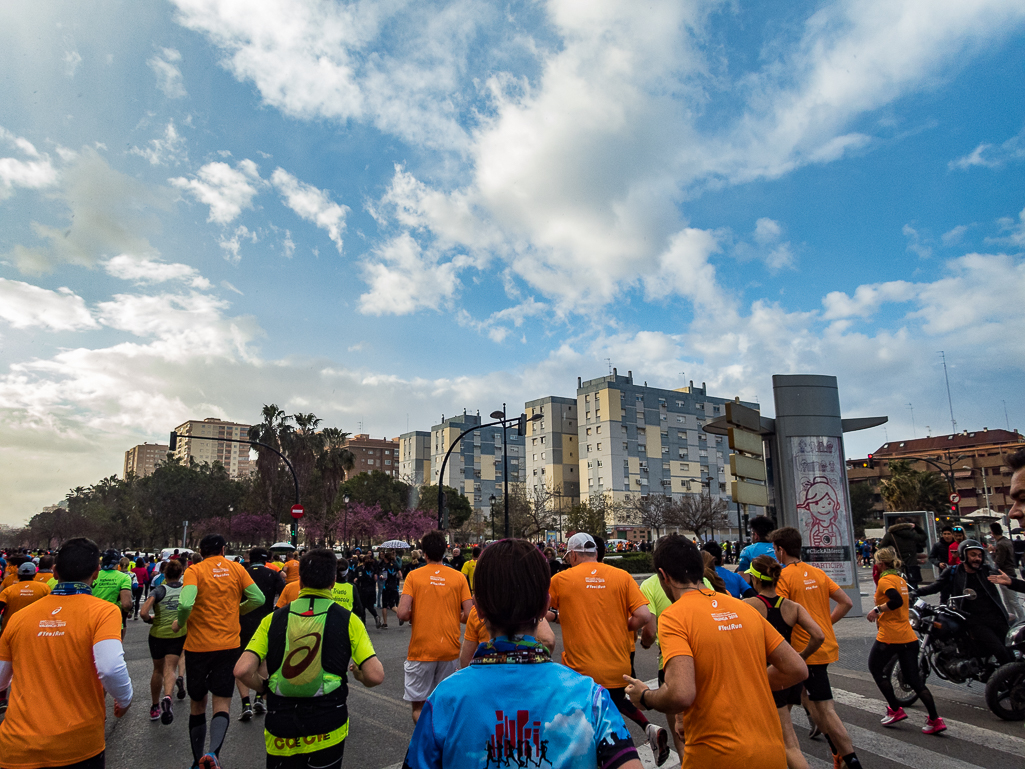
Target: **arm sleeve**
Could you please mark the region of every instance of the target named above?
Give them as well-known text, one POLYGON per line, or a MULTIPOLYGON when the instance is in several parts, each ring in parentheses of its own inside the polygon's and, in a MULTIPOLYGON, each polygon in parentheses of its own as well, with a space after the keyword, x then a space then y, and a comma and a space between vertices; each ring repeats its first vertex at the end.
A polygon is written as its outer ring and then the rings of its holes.
POLYGON ((1025 580, 1023 580, 1012 577, 1011 584, 1007 587, 1013 591, 1021 593, 1025 593, 1025 580))
POLYGON ((247 613, 263 606, 265 602, 265 597, 263 593, 255 583, 250 580, 249 584, 245 587, 244 596, 245 600, 241 603, 239 611, 242 616, 247 613))
POLYGON ((886 605, 889 610, 894 610, 903 605, 904 601, 899 591, 894 588, 887 588, 885 594, 888 599, 886 605))
MULTIPOLYGON (((185 584, 179 596, 179 600, 177 614, 177 620, 180 626, 184 626, 187 622, 192 610, 198 591, 196 584, 194 582, 191 584, 185 584)), ((186 574, 186 581, 188 578, 188 574, 186 574)))
POLYGON ((106 692, 111 695, 122 708, 126 707, 131 703, 133 695, 132 685, 124 658, 124 650, 120 640, 109 639, 96 642, 93 647, 94 661, 98 676, 106 692))

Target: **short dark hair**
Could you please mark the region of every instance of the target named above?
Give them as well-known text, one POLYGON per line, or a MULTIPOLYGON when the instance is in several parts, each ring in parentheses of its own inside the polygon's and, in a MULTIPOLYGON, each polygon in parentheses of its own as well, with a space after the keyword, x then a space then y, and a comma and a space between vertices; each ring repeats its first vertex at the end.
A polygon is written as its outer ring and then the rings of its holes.
POLYGON ((474 546, 472 550, 472 558, 477 559, 480 557, 482 550, 480 546, 474 546))
POLYGON ((1025 467, 1025 449, 1019 449, 1007 457, 1007 466, 1014 472, 1015 472, 1025 467))
POLYGON ((170 582, 175 581, 184 573, 184 564, 179 560, 169 560, 164 567, 164 575, 166 580, 170 582))
POLYGON ((444 533, 439 530, 433 530, 426 533, 421 539, 421 547, 424 551, 426 556, 429 560, 437 562, 443 559, 447 546, 447 542, 444 533))
POLYGON ((546 609, 552 571, 543 555, 529 541, 517 539, 504 539, 490 545, 479 558, 474 574, 475 603, 479 616, 488 622, 495 633, 510 635, 534 629, 546 609))
POLYGON ((760 539, 764 541, 775 527, 775 525, 770 517, 764 516, 757 516, 751 519, 748 524, 751 530, 758 535, 760 539))
POLYGON ((944 525, 941 530, 941 533, 945 532, 949 532, 953 533, 953 527, 949 525, 944 525))
POLYGON ((39 568, 42 569, 52 569, 54 562, 54 557, 51 555, 45 555, 40 557, 39 568))
POLYGON ((249 553, 249 560, 251 564, 261 564, 266 563, 270 555, 268 549, 261 547, 253 547, 249 553))
POLYGON ((800 532, 795 527, 783 527, 772 531, 769 535, 769 540, 773 545, 781 548, 788 556, 800 558, 803 540, 800 532))
POLYGON ((204 536, 200 542, 199 547, 200 554, 205 557, 219 555, 226 545, 226 540, 222 535, 214 533, 204 536))
POLYGON ((1002 535, 1003 531, 1001 524, 998 522, 991 522, 990 527, 991 533, 998 536, 1002 535))
POLYGON ((704 571, 703 557, 695 544, 686 537, 680 534, 671 534, 660 539, 653 554, 653 564, 656 571, 662 570, 668 578, 681 583, 701 584, 704 571))
POLYGON ((332 587, 336 580, 337 560, 333 552, 325 548, 311 550, 304 554, 299 563, 299 573, 300 581, 303 587, 321 590, 332 587))
POLYGON ((708 542, 704 543, 701 549, 709 554, 713 557, 715 566, 720 566, 722 563, 722 550, 720 545, 713 540, 708 542))
POLYGON ((89 578, 98 570, 100 562, 100 551, 98 545, 90 539, 83 537, 68 539, 59 550, 56 559, 55 568, 61 582, 82 582, 89 578))

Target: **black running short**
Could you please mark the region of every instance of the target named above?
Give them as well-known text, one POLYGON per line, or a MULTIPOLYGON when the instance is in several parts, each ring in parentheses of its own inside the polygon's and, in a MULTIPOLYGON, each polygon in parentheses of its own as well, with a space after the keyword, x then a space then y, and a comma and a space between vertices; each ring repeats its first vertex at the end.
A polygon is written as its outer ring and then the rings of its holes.
POLYGON ((801 704, 801 694, 805 685, 803 682, 782 690, 772 692, 773 697, 776 707, 779 708, 801 704))
POLYGON ((828 664, 808 664, 808 677, 803 685, 808 694, 809 700, 817 702, 833 700, 833 697, 827 671, 828 664))
POLYGON ((184 635, 177 638, 159 638, 150 634, 149 639, 149 648, 152 660, 157 660, 162 659, 169 655, 178 656, 182 655, 184 643, 186 639, 184 635))
POLYGON ((340 769, 344 753, 345 741, 324 750, 290 756, 281 756, 267 755, 266 765, 267 769, 340 769))
POLYGON ((205 652, 185 651, 186 679, 186 689, 192 701, 200 701, 209 693, 217 697, 232 697, 235 687, 234 667, 241 654, 241 647, 231 649, 205 652))
POLYGON ((94 757, 72 764, 68 764, 58 768, 54 767, 49 769, 105 769, 105 751, 102 751, 94 757))
POLYGON ((397 588, 388 588, 386 587, 383 592, 381 604, 383 608, 389 609, 393 609, 397 608, 399 601, 399 594, 397 588))

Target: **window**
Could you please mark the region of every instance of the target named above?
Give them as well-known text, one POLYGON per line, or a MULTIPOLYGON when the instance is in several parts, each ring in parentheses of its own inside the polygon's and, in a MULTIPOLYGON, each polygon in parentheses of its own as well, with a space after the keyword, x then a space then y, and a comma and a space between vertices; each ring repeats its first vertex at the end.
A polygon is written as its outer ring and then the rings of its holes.
POLYGON ((667 415, 665 414, 660 414, 660 420, 663 421, 667 421, 667 415))
POLYGON ((545 444, 546 438, 545 440, 545 436, 542 436, 540 440, 542 445, 545 444))
POLYGON ((717 405, 713 405, 713 414, 719 414, 721 411, 721 406, 717 405))
POLYGON ((538 475, 538 471, 535 467, 535 469, 533 469, 533 475, 536 476, 538 475))
POLYGON ((703 442, 707 442, 707 434, 703 432, 698 434, 699 441, 703 442))
POLYGON ((598 485, 601 486, 604 484, 604 481, 602 476, 599 476, 598 479, 598 485))
POLYGON ((587 467, 588 469, 592 469, 593 467, 593 463, 592 461, 588 461, 587 463, 587 467))
POLYGON ((545 460, 545 452, 542 452, 541 455, 541 459, 542 461, 545 460))
POLYGON ((586 395, 585 396, 585 402, 589 402, 590 400, 590 395, 588 394, 586 395))
POLYGON ((536 445, 538 444, 538 440, 537 438, 533 438, 532 441, 532 445, 536 445))
POLYGON ((669 447, 667 446, 662 446, 662 453, 664 454, 668 454, 669 452, 669 447))
POLYGON ((592 446, 591 444, 587 444, 586 447, 586 451, 589 452, 592 450, 592 446))
POLYGON ((368 462, 367 463, 371 465, 375 464, 375 460, 374 459, 370 459, 366 461, 368 462))
POLYGON ((629 445, 627 441, 623 441, 623 449, 624 451, 628 451, 628 449, 629 445))
POLYGON ((541 475, 545 475, 545 469, 543 466, 541 469, 541 475))
POLYGON ((643 395, 638 394, 637 396, 636 394, 636 401, 639 402, 643 402, 643 395))
POLYGON ((591 435, 592 433, 592 429, 590 428, 586 428, 586 435, 591 435))
POLYGON ((596 410, 595 413, 595 418, 596 420, 600 420, 601 419, 599 410, 596 410))
POLYGON ((679 451, 679 457, 684 459, 688 458, 688 452, 686 449, 680 448, 679 451))
POLYGON ((689 471, 689 463, 680 463, 680 470, 681 472, 685 472, 689 471))
POLYGON ((603 464, 602 460, 597 460, 597 467, 599 467, 599 468, 603 466, 603 464))
POLYGON ((589 487, 593 487, 594 485, 594 479, 593 477, 589 477, 588 480, 588 485, 589 487))
POLYGON ((602 447, 602 445, 603 444, 599 443, 597 445, 597 450, 600 451, 602 447))
POLYGON ((479 469, 475 469, 474 472, 474 477, 479 478, 481 478, 481 470, 479 469))
POLYGON ((389 459, 387 460, 385 460, 384 463, 386 465, 391 465, 392 463, 393 462, 389 459))
POLYGON ((537 455, 535 452, 532 456, 532 460, 536 461, 537 459, 537 455))
POLYGON ((685 417, 677 414, 676 418, 676 422, 681 424, 685 423, 685 417))
POLYGON ((600 395, 596 394, 595 397, 595 407, 598 408, 600 404, 600 395))
POLYGON ((591 416, 591 412, 590 411, 586 411, 585 414, 585 418, 588 420, 590 420, 591 416))
POLYGON ((699 457, 707 457, 708 453, 707 449, 700 449, 699 452, 699 457))
POLYGON ((599 425, 595 428, 596 432, 596 433, 600 434, 601 432, 601 425, 599 425))

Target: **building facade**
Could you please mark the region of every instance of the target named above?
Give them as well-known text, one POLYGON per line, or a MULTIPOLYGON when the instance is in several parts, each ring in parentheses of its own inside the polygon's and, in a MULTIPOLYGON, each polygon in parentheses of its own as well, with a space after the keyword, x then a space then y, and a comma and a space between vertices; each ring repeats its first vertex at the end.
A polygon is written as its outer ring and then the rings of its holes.
POLYGON ((525 446, 525 474, 527 485, 533 499, 548 498, 553 510, 566 514, 580 499, 580 458, 578 440, 578 422, 577 399, 553 395, 526 402, 525 409, 528 419, 525 446), (537 421, 528 421, 537 414, 542 418, 537 421))
POLYGON ((174 456, 185 463, 191 458, 200 463, 212 464, 216 461, 223 465, 231 478, 235 479, 250 476, 255 469, 256 462, 249 459, 250 446, 246 443, 236 443, 223 440, 193 440, 192 436, 200 436, 204 438, 247 440, 250 425, 230 422, 213 418, 207 418, 203 420, 190 420, 176 427, 175 431, 179 436, 174 456))
POLYGON ((399 477, 404 481, 415 487, 419 487, 431 483, 431 433, 424 431, 412 431, 399 436, 399 477))
POLYGON ((397 479, 400 475, 399 455, 400 449, 400 439, 372 439, 369 434, 357 434, 347 439, 343 446, 353 453, 355 460, 354 470, 347 474, 349 478, 361 472, 381 471, 397 479))
POLYGON ((125 452, 123 478, 128 478, 130 473, 140 478, 151 475, 155 470, 158 462, 164 461, 169 450, 169 446, 165 444, 153 444, 146 443, 136 446, 125 452))

